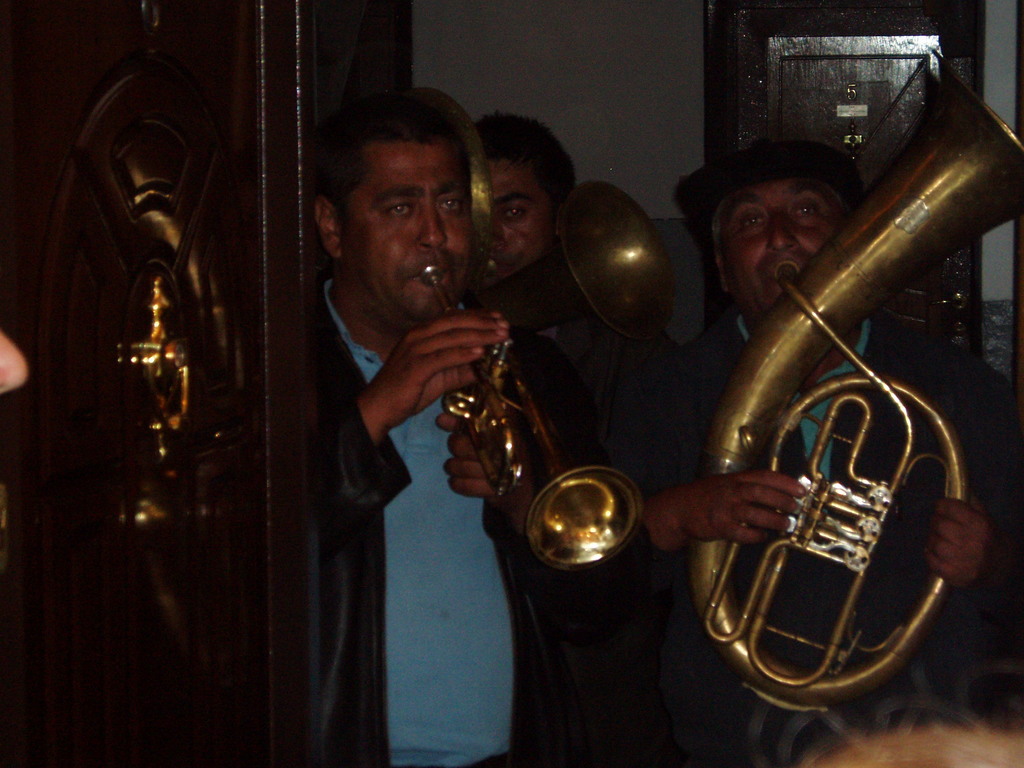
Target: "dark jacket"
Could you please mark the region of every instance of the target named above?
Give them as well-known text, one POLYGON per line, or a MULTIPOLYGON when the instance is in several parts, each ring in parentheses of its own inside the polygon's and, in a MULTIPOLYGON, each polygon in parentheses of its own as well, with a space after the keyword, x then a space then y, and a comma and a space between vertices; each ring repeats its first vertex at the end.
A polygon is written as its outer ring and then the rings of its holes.
MULTIPOLYGON (((370 767, 390 765, 385 694, 383 626, 385 571, 383 509, 411 479, 390 439, 375 447, 364 427, 355 401, 365 382, 326 312, 321 312, 317 340, 318 368, 317 520, 319 541, 321 730, 321 765, 370 767)), ((554 768, 589 765, 575 700, 558 646, 560 640, 583 643, 599 640, 629 618, 631 608, 647 589, 647 550, 640 538, 621 555, 588 569, 564 572, 542 564, 532 553, 525 538, 515 533, 502 514, 485 505, 481 522, 496 546, 513 622, 515 665, 513 722, 511 735, 512 765, 554 768)), ((595 421, 589 398, 572 369, 548 339, 516 333, 515 350, 535 396, 555 422, 564 442, 578 461, 607 463, 591 432, 595 421)))
MULTIPOLYGON (((777 708, 758 698, 718 656, 691 601, 685 551, 661 560, 657 570, 676 597, 662 655, 662 688, 673 719, 675 736, 697 767, 741 768, 759 764, 789 764, 805 746, 841 723, 850 728, 871 727, 903 709, 928 703, 933 712, 960 703, 961 688, 982 663, 1004 653, 1018 582, 999 589, 953 589, 934 628, 904 670, 881 688, 818 716, 777 708)), ((971 489, 1007 536, 1020 543, 1024 520, 1019 509, 1024 489, 1024 444, 1009 383, 983 362, 945 342, 909 330, 882 311, 873 317, 864 360, 881 374, 912 386, 935 404, 959 434, 971 489)), ((611 449, 619 468, 633 475, 647 495, 696 478, 702 449, 721 394, 744 347, 733 307, 699 339, 669 357, 651 361, 630 386, 630 402, 659 404, 661 411, 624 413, 617 433, 623 442, 611 449)), ((928 572, 924 551, 934 499, 943 494, 935 462, 923 461, 914 470, 871 558, 870 577, 857 619, 863 646, 880 642, 900 623, 907 605, 917 600, 928 572)), ((823 637, 821 625, 831 626, 848 581, 843 568, 809 557, 791 557, 771 610, 772 624, 813 637, 823 637)), ((856 470, 868 478, 888 478, 894 463, 890 461, 903 444, 903 424, 881 396, 869 395, 874 410, 871 432, 856 470)), ((781 470, 794 475, 805 470, 803 446, 785 445, 781 470)), ((741 547, 736 581, 741 584, 761 552, 756 546, 741 547)), ((933 437, 915 417, 919 449, 926 453, 938 450, 933 437)), ((833 479, 845 467, 848 448, 837 442, 832 457, 833 479)), ((840 417, 837 433, 848 436, 857 433, 852 411, 840 417)))

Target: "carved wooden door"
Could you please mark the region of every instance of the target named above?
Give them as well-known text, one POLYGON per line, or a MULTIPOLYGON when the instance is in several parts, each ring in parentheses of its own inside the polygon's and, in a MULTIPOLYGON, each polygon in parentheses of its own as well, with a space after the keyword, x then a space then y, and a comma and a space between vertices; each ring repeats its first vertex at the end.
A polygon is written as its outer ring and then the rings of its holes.
POLYGON ((29 353, 31 384, 3 407, 18 439, 0 454, 2 478, 11 491, 9 561, 0 597, 10 653, 3 663, 20 669, 1 684, 0 757, 20 766, 218 766, 303 765, 309 760, 309 613, 303 465, 305 398, 302 380, 307 283, 303 241, 304 182, 298 148, 314 110, 304 102, 294 74, 308 68, 300 40, 311 31, 304 2, 72 0, 57 7, 32 0, 0 5, 7 26, 3 62, 12 158, 5 181, 4 231, 13 247, 3 255, 3 276, 16 284, 17 314, 1 317, 29 353))

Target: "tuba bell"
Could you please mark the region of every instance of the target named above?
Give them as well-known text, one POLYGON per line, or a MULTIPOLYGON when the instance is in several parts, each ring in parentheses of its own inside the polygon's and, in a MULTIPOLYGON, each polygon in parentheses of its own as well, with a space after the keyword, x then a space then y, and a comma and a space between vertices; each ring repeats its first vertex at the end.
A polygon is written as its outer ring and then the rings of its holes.
MULTIPOLYGON (((866 367, 841 340, 913 278, 938 259, 1024 211, 1024 148, 1011 130, 941 62, 941 87, 929 117, 896 163, 842 227, 800 273, 779 274, 783 294, 757 326, 728 382, 705 442, 700 474, 707 476, 749 469, 771 446, 771 466, 775 469, 779 444, 810 407, 831 400, 804 482, 809 491, 789 530, 765 548, 745 600, 740 601, 731 576, 740 545, 722 541, 691 544, 689 577, 694 605, 722 658, 757 694, 779 706, 801 709, 824 708, 864 694, 892 679, 919 646, 941 610, 947 587, 941 578, 932 576, 904 620, 879 647, 862 650, 864 659, 851 660, 848 645, 866 569, 899 487, 916 458, 906 449, 889 478, 865 479, 858 488, 836 489, 813 474, 836 408, 858 407, 864 392, 879 393, 904 414, 915 407, 935 434, 946 470, 946 496, 966 499, 967 482, 956 436, 926 399, 899 382, 885 380, 866 367), (821 556, 823 550, 839 554, 837 565, 855 574, 830 636, 824 640, 793 637, 784 628, 772 627, 767 618, 790 556, 794 551, 821 556), (802 383, 832 346, 839 346, 859 373, 827 380, 791 404, 802 383), (820 663, 807 669, 767 650, 762 642, 767 631, 811 644, 819 642, 820 663)), ((850 453, 856 457, 858 436, 850 453)))

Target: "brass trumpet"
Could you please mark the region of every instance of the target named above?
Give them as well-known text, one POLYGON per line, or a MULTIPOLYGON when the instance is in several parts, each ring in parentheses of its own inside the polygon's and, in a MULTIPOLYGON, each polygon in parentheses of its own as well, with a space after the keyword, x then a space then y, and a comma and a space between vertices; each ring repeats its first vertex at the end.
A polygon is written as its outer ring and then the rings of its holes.
MULTIPOLYGON (((616 553, 629 542, 639 526, 642 497, 634 482, 617 470, 601 466, 572 467, 553 424, 537 403, 523 377, 509 342, 490 347, 475 367, 476 384, 444 395, 443 405, 448 412, 463 418, 479 460, 495 493, 501 495, 515 488, 522 478, 524 442, 515 422, 517 412, 528 426, 538 446, 543 466, 542 477, 551 478, 533 498, 526 520, 526 532, 533 551, 542 562, 559 569, 571 570, 589 566, 616 553), (504 393, 511 388, 515 398, 504 393)), ((445 312, 456 307, 442 285, 443 269, 432 264, 423 271, 420 280, 432 287, 445 312)))
MULTIPOLYGON (((483 358, 473 365, 477 382, 466 388, 446 393, 443 399, 444 410, 465 420, 466 427, 489 484, 497 495, 504 495, 518 484, 522 474, 521 439, 516 435, 509 409, 511 405, 502 393, 509 373, 509 350, 511 340, 488 348, 483 358)), ((445 312, 455 310, 455 304, 442 285, 444 270, 435 265, 425 267, 420 277, 421 281, 431 287, 445 312)))
MULTIPOLYGON (((561 277, 524 272, 501 282, 526 286, 524 291, 493 288, 479 291, 489 258, 491 231, 491 189, 486 155, 472 120, 450 96, 431 88, 415 88, 409 94, 442 113, 462 140, 468 158, 474 247, 468 283, 484 307, 499 310, 515 325, 539 330, 561 321, 541 319, 551 306, 565 305, 573 294, 581 293, 605 322, 631 337, 651 336, 666 325, 671 314, 672 278, 670 263, 652 224, 636 203, 610 185, 595 182, 581 185, 570 195, 558 219, 562 241, 575 247, 541 260, 561 277), (535 312, 537 294, 546 290, 553 300, 535 312)), ((627 544, 639 527, 642 497, 634 482, 617 471, 603 466, 572 467, 553 426, 529 391, 508 344, 490 349, 476 367, 476 384, 445 396, 444 407, 465 420, 478 457, 496 494, 508 492, 521 480, 524 445, 516 423, 519 413, 539 445, 543 468, 539 476, 552 478, 533 499, 525 524, 532 550, 544 564, 567 570, 586 567, 615 554, 627 544)), ((442 270, 428 266, 420 278, 433 289, 446 312, 456 306, 441 284, 442 270)))

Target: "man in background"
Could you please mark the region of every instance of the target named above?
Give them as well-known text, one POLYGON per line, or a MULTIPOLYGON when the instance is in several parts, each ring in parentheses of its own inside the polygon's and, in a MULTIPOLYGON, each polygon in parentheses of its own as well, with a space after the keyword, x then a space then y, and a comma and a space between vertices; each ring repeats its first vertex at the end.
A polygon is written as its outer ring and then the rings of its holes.
POLYGON ((499 282, 520 269, 554 252, 557 247, 556 227, 558 211, 575 186, 575 171, 572 159, 548 127, 536 119, 512 114, 497 112, 477 120, 476 127, 482 139, 490 170, 493 199, 493 238, 491 255, 496 267, 494 274, 489 277, 488 284, 499 282))
MULTIPOLYGON (((497 268, 490 282, 495 283, 548 255, 564 259, 557 233, 558 213, 577 183, 573 161, 547 125, 533 118, 498 112, 479 118, 476 124, 489 162, 493 196, 493 235, 492 258, 497 268)), ((630 339, 605 324, 594 312, 543 331, 556 340, 591 392, 598 411, 598 435, 604 442, 608 436, 608 419, 618 397, 621 378, 637 367, 656 350, 674 344, 663 331, 651 339, 630 339)))
MULTIPOLYGON (((624 768, 679 765, 681 758, 670 738, 667 718, 657 688, 657 649, 661 641, 656 607, 647 603, 639 608, 637 618, 609 640, 593 645, 565 648, 584 709, 591 746, 597 765, 624 768)), ((489 162, 493 199, 493 236, 492 257, 497 267, 491 285, 546 256, 563 259, 556 230, 559 210, 576 184, 572 159, 548 127, 534 118, 498 112, 479 119, 476 124, 489 162)), ((620 335, 595 316, 577 318, 544 332, 556 339, 590 390, 599 411, 599 435, 605 439, 608 415, 613 405, 620 376, 660 345, 673 345, 664 334, 653 340, 637 341, 620 335)))

